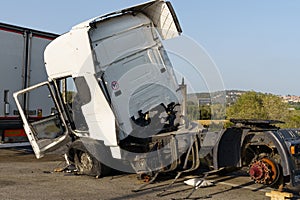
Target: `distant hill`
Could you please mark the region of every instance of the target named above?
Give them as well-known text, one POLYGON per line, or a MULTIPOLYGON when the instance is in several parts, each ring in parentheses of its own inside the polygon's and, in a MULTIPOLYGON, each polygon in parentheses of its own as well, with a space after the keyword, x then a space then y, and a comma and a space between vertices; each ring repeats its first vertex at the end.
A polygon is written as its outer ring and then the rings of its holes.
MULTIPOLYGON (((222 91, 210 93, 206 92, 198 93, 190 93, 187 95, 188 101, 195 103, 193 104, 198 104, 199 102, 199 100, 203 99, 204 102, 210 101, 211 103, 212 98, 214 103, 223 103, 224 97, 225 94, 226 96, 226 104, 229 105, 235 102, 238 98, 240 96, 244 93, 250 91, 238 90, 226 90, 225 93, 222 91)), ((283 101, 293 106, 298 110, 300 110, 300 96, 292 95, 283 95, 281 97, 283 101)))
POLYGON ((189 93, 187 96, 188 101, 190 101, 196 104, 198 104, 198 101, 202 99, 205 100, 210 99, 214 101, 212 102, 223 103, 224 103, 224 96, 226 96, 226 102, 227 104, 231 104, 235 102, 239 96, 248 91, 238 90, 227 90, 224 92, 225 91, 221 91, 210 93, 206 92, 198 93, 189 93))

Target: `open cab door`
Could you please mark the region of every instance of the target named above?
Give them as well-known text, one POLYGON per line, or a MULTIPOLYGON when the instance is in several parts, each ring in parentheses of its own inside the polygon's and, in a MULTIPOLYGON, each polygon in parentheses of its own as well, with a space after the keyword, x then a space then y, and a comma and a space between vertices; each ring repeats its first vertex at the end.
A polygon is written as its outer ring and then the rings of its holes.
POLYGON ((14 93, 14 98, 23 122, 24 129, 31 145, 37 158, 41 158, 47 153, 59 148, 66 144, 70 139, 68 132, 67 126, 64 117, 64 115, 59 104, 59 99, 58 99, 53 86, 48 82, 45 82, 38 84, 14 93))

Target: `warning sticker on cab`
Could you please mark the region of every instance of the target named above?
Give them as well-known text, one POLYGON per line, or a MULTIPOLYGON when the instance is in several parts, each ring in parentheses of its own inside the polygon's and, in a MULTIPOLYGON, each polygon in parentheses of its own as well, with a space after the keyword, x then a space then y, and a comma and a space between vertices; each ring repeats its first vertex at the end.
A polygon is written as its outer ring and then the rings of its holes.
POLYGON ((119 88, 119 83, 117 81, 113 81, 112 80, 111 85, 112 90, 118 90, 119 88))

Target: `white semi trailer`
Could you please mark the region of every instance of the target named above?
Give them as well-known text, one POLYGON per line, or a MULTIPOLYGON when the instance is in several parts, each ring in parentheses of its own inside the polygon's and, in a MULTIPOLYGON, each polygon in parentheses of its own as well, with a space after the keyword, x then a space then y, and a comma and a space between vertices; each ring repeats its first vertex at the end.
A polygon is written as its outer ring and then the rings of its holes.
MULTIPOLYGON (((8 146, 9 143, 14 143, 13 146, 20 142, 28 142, 26 135, 23 129, 23 123, 19 116, 19 112, 12 95, 16 91, 23 89, 43 81, 47 80, 47 76, 44 64, 43 54, 46 47, 50 42, 58 36, 58 35, 26 28, 3 23, 0 23, 0 103, 0 134, 1 142, 0 147, 8 146)), ((31 121, 42 116, 48 105, 48 98, 44 96, 29 96, 23 95, 20 104, 31 121), (37 107, 34 105, 36 101, 44 102, 37 107)), ((24 145, 25 143, 19 144, 24 145)))

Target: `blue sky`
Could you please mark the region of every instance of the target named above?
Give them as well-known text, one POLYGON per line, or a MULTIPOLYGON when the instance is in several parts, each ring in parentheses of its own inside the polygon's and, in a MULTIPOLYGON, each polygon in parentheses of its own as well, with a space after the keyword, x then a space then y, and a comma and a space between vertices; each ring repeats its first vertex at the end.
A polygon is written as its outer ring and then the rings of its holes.
MULTIPOLYGON (((217 66, 221 74, 226 89, 233 89, 252 90, 284 95, 289 94, 300 95, 299 77, 300 73, 300 57, 299 53, 300 45, 300 1, 296 0, 254 0, 250 1, 232 0, 188 0, 171 0, 182 27, 184 35, 191 37, 206 50, 217 66)), ((106 0, 72 1, 68 0, 62 1, 54 0, 46 2, 34 0, 29 1, 11 0, 0 3, 0 21, 2 22, 60 34, 66 32, 73 26, 87 19, 129 6, 144 2, 143 0, 106 0)))

